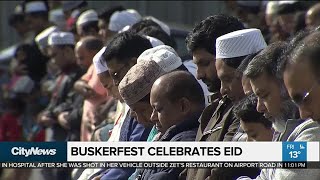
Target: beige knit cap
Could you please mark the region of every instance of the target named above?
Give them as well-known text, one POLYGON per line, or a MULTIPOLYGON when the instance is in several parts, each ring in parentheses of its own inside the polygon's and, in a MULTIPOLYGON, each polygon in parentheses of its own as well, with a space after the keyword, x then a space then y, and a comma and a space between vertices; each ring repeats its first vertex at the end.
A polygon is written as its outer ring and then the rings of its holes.
POLYGON ((131 105, 139 101, 151 92, 151 89, 154 82, 160 77, 166 73, 156 62, 152 61, 141 61, 143 62, 139 62, 130 69, 121 81, 118 87, 119 89, 120 94, 125 102, 128 104, 126 105, 131 105))

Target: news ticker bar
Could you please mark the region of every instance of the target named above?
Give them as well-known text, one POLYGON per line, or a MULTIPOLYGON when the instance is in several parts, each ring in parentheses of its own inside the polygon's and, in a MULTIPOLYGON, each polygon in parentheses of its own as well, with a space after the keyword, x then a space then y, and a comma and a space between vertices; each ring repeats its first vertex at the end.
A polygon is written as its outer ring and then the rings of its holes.
POLYGON ((30 162, 26 163, 26 162, 21 163, 17 162, 0 162, 0 168, 272 168, 295 169, 320 169, 320 163, 316 162, 135 162, 137 163, 129 162, 115 162, 111 163, 101 162, 66 162, 62 163, 58 162, 52 163, 34 162, 30 162))
POLYGON ((50 162, 54 163, 79 162, 115 162, 113 163, 130 162, 134 163, 137 162, 186 162, 190 163, 195 162, 311 162, 320 163, 319 153, 320 146, 320 142, 44 142, 40 143, 32 142, 0 142, 0 162, 50 162))

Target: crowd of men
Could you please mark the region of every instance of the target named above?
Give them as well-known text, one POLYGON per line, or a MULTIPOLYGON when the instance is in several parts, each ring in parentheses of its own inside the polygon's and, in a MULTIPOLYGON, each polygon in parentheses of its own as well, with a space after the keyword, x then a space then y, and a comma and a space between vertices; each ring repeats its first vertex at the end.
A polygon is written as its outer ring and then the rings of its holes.
MULTIPOLYGON (((18 32, 22 39, 16 49, 10 64, 10 74, 8 82, 2 84, 0 128, 0 141, 106 141, 110 142, 123 141, 200 141, 320 141, 320 62, 320 3, 308 5, 297 1, 241 2, 225 2, 235 15, 210 15, 196 24, 186 38, 186 46, 193 59, 182 59, 177 52, 177 44, 172 36, 168 25, 153 16, 141 16, 138 11, 120 6, 108 7, 100 11, 89 8, 86 1, 26 1, 17 6, 8 23, 18 32)), ((316 180, 320 179, 320 171, 316 169, 305 169, 213 168, 162 168, 132 168, 44 169, 40 171, 43 179, 116 180, 152 179, 157 180, 170 179, 205 180, 232 179, 244 180, 250 179, 269 180, 316 180)), ((2 173, 3 179, 28 179, 33 172, 28 169, 7 169, 2 173)))

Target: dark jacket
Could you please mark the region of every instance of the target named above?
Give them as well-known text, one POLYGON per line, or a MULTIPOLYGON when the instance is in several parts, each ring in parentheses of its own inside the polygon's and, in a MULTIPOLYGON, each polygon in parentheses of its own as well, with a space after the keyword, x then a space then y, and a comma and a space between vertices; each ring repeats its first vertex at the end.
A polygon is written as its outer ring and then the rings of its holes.
POLYGON ((69 114, 66 119, 67 119, 70 128, 67 132, 67 141, 80 141, 80 132, 82 116, 83 109, 84 97, 73 90, 70 92, 69 92, 67 97, 66 102, 65 102, 60 105, 59 104, 60 109, 69 112, 69 114))
MULTIPOLYGON (((195 139, 197 130, 199 125, 198 118, 199 118, 201 113, 198 113, 188 119, 177 125, 175 125, 169 128, 159 140, 160 141, 194 141, 195 139)), ((183 168, 150 168, 146 169, 139 169, 137 173, 137 179, 146 180, 155 179, 157 180, 164 179, 168 180, 173 179, 178 179, 180 173, 182 172, 183 168)))
MULTIPOLYGON (((67 97, 68 99, 68 95, 72 90, 73 86, 76 80, 78 80, 84 73, 84 72, 79 66, 75 65, 73 65, 66 69, 58 75, 55 81, 56 85, 52 94, 49 105, 45 108, 45 113, 52 117, 52 118, 57 119, 57 117, 61 112, 70 110, 72 108, 70 107, 61 105, 66 101, 67 97)), ((53 136, 51 140, 56 141, 62 141, 66 140, 67 135, 67 131, 62 128, 57 122, 56 124, 55 124, 51 127, 53 131, 53 136)))
MULTIPOLYGON (((206 127, 203 130, 203 126, 199 127, 196 139, 198 141, 231 141, 238 129, 240 125, 240 121, 234 115, 232 111, 233 104, 230 99, 229 100, 226 96, 221 99, 217 105, 213 104, 205 109, 200 118, 200 122, 208 122, 206 127), (217 106, 215 110, 210 108, 217 106)), ((187 175, 186 180, 204 180, 211 175, 211 168, 191 168, 187 170, 187 175)), ((241 174, 243 170, 239 171, 230 170, 223 168, 218 168, 215 172, 216 176, 224 175, 226 173, 232 176, 236 176, 240 173, 241 174)), ((222 177, 214 177, 211 179, 218 179, 222 177)), ((258 174, 260 172, 254 172, 254 174, 258 174)), ((183 179, 183 174, 181 174, 181 179, 183 179)), ((249 173, 244 171, 245 174, 251 174, 249 173)))

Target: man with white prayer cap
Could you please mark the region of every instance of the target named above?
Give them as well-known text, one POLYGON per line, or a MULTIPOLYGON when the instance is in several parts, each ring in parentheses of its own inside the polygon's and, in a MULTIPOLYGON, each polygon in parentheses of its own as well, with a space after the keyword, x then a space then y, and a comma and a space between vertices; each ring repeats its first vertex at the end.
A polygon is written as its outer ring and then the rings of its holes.
POLYGON ((31 29, 35 32, 36 35, 40 33, 42 31, 50 26, 49 20, 48 17, 49 16, 48 13, 49 12, 48 5, 43 1, 29 1, 31 2, 26 2, 24 6, 24 12, 26 16, 26 20, 31 29))
POLYGON ((92 9, 82 12, 78 18, 76 23, 77 33, 80 37, 88 36, 90 35, 98 37, 99 30, 98 25, 98 15, 96 11, 92 9))
POLYGON ((141 16, 137 11, 133 10, 126 10, 122 11, 118 11, 114 12, 110 18, 110 21, 108 25, 108 28, 110 31, 117 32, 121 30, 126 26, 131 26, 141 20, 141 16))
MULTIPOLYGON (((146 127, 142 124, 140 124, 132 114, 128 105, 124 102, 122 98, 119 94, 118 85, 114 84, 110 71, 110 67, 106 65, 109 62, 105 60, 105 56, 104 54, 110 51, 114 51, 115 50, 109 47, 114 45, 111 41, 108 46, 99 51, 93 59, 96 70, 98 74, 99 79, 103 86, 109 91, 112 96, 120 101, 117 112, 121 112, 119 116, 119 120, 115 122, 115 128, 111 131, 110 141, 146 141, 150 132, 151 127, 146 127)), ((135 168, 112 168, 105 171, 104 169, 93 175, 90 177, 94 177, 98 176, 106 180, 114 178, 115 176, 119 179, 127 179, 135 170, 135 168)), ((137 46, 137 44, 141 45, 133 52, 138 54, 140 48, 144 49, 144 46, 152 47, 150 43, 147 39, 135 34, 134 36, 140 40, 135 39, 134 42, 138 43, 130 43, 127 39, 125 42, 129 43, 129 47, 130 46, 137 46)), ((126 46, 128 44, 120 44, 119 47, 113 47, 123 49, 122 45, 126 46)), ((123 72, 127 72, 127 68, 123 67, 123 72)), ((131 53, 127 53, 127 55, 131 56, 131 53)), ((106 136, 105 134, 101 136, 106 136)))
POLYGON ((224 35, 217 38, 216 45, 216 66, 218 78, 221 80, 221 87, 220 92, 224 97, 225 95, 234 102, 236 102, 242 98, 244 94, 241 83, 241 79, 242 75, 237 74, 236 70, 246 56, 257 53, 266 47, 267 45, 260 30, 253 28, 251 29, 247 29, 235 31, 224 35))
POLYGON ((122 6, 120 5, 118 6, 114 6, 105 8, 99 11, 98 16, 99 20, 98 23, 99 31, 99 35, 102 37, 105 44, 112 38, 112 36, 116 34, 116 33, 109 30, 108 27, 110 20, 110 18, 114 12, 118 11, 122 11, 126 9, 122 6))
POLYGON ((294 18, 296 13, 300 11, 304 11, 305 9, 303 2, 295 0, 291 0, 289 1, 279 1, 278 4, 277 14, 279 19, 279 24, 284 32, 288 33, 288 35, 292 35, 294 34, 295 18, 294 18))
MULTIPOLYGON (((137 64, 135 65, 129 70, 121 81, 118 88, 121 96, 124 100, 130 107, 132 111, 136 113, 138 121, 143 124, 147 126, 151 125, 150 117, 152 108, 149 101, 149 95, 153 82, 162 75, 173 71, 181 69, 181 66, 183 66, 181 59, 178 55, 173 48, 165 45, 161 45, 147 50, 146 50, 137 58, 137 64)), ((185 66, 183 70, 187 71, 185 66)))
MULTIPOLYGON (((190 64, 193 63, 189 61, 185 62, 184 63, 177 53, 172 47, 165 45, 160 45, 153 48, 147 50, 143 52, 140 56, 145 58, 138 58, 139 61, 149 60, 153 60, 154 61, 166 72, 170 72, 176 69, 190 72, 196 79, 195 74, 196 68, 194 64, 190 64), (166 58, 157 58, 157 54, 161 54, 162 53, 164 54, 161 56, 166 56, 166 58), (171 66, 166 66, 169 65, 171 66)), ((209 94, 207 87, 201 80, 197 80, 201 86, 203 90, 204 95, 206 96, 209 94)), ((209 103, 208 97, 205 97, 205 101, 206 105, 209 103)))
POLYGON ((35 37, 35 40, 38 46, 38 47, 43 55, 48 56, 47 47, 48 49, 48 38, 51 33, 59 31, 58 27, 54 26, 52 26, 48 28, 43 31, 35 37))
MULTIPOLYGON (((61 114, 67 111, 75 110, 79 109, 74 106, 73 102, 74 101, 80 101, 75 105, 81 105, 82 98, 76 94, 73 90, 73 86, 75 81, 81 77, 84 72, 82 70, 76 63, 76 58, 74 53, 74 49, 75 41, 73 34, 69 32, 64 32, 58 31, 50 34, 48 38, 48 54, 51 60, 59 70, 59 72, 54 80, 55 85, 52 93, 50 101, 45 109, 40 112, 37 117, 38 124, 39 124, 46 129, 46 133, 50 135, 46 136, 46 141, 68 141, 79 140, 80 124, 77 118, 72 118, 69 113, 67 118, 64 113, 64 118, 69 120, 64 123, 61 120, 61 114), (71 98, 73 101, 71 103, 70 100, 71 98)), ((70 169, 63 168, 61 169, 57 169, 57 177, 61 178, 70 173, 70 169)))
MULTIPOLYGON (((78 94, 85 98, 82 106, 81 104, 81 114, 80 119, 82 119, 81 124, 81 128, 80 141, 90 141, 92 132, 97 124, 99 123, 96 113, 99 106, 100 105, 108 100, 107 91, 104 89, 99 81, 93 65, 92 60, 95 55, 103 46, 103 42, 99 39, 93 36, 89 36, 81 39, 75 46, 75 55, 77 60, 77 64, 86 72, 80 79, 75 82, 73 90, 78 94)), ((65 112, 68 113, 68 111, 65 112)))
POLYGON ((76 31, 75 26, 77 19, 81 13, 88 9, 88 4, 86 0, 69 1, 69 0, 67 1, 62 1, 62 7, 63 11, 66 21, 66 30, 75 32, 76 31))
MULTIPOLYGON (((48 18, 48 11, 49 11, 47 3, 44 1, 30 1, 24 3, 24 11, 26 23, 29 26, 30 30, 34 32, 36 36, 46 29, 52 25, 49 21, 48 18)), ((34 37, 31 43, 31 44, 37 51, 37 57, 33 59, 32 60, 32 61, 36 61, 38 63, 43 75, 39 75, 41 76, 36 79, 43 79, 42 78, 46 73, 46 65, 49 58, 42 54, 38 46, 37 45, 35 38, 34 37)), ((38 81, 35 83, 39 83, 40 80, 36 80, 38 81)))
POLYGON ((51 97, 50 103, 48 105, 38 116, 38 122, 45 127, 49 129, 53 132, 52 137, 48 137, 48 141, 63 141, 66 139, 67 131, 61 126, 57 122, 58 115, 66 110, 71 107, 63 105, 68 96, 68 94, 71 90, 75 81, 80 78, 83 73, 81 69, 76 63, 76 58, 74 52, 74 45, 75 43, 73 34, 69 32, 54 32, 49 35, 48 40, 49 50, 48 48, 48 53, 50 57, 54 64, 56 64, 60 71, 58 75, 55 80, 56 85, 51 97))
MULTIPOLYGON (((225 111, 221 122, 212 123, 210 129, 214 129, 222 126, 223 129, 228 128, 228 129, 232 128, 233 135, 231 139, 218 139, 221 141, 243 141, 242 134, 243 136, 243 131, 240 127, 240 120, 232 114, 233 105, 244 97, 246 96, 243 91, 241 77, 243 76, 237 70, 238 67, 247 56, 258 52, 267 46, 259 29, 244 29, 228 33, 217 38, 215 46, 216 48, 216 59, 215 66, 216 64, 217 75, 221 82, 220 92, 223 97, 220 101, 216 109, 215 113, 219 114, 221 112, 225 111), (227 124, 230 118, 233 120, 231 125, 227 124)), ((250 176, 256 176, 260 170, 253 168, 243 168, 240 172, 233 169, 219 168, 213 168, 214 173, 210 174, 210 178, 215 179, 223 178, 234 179, 242 175, 248 174, 250 176)))

